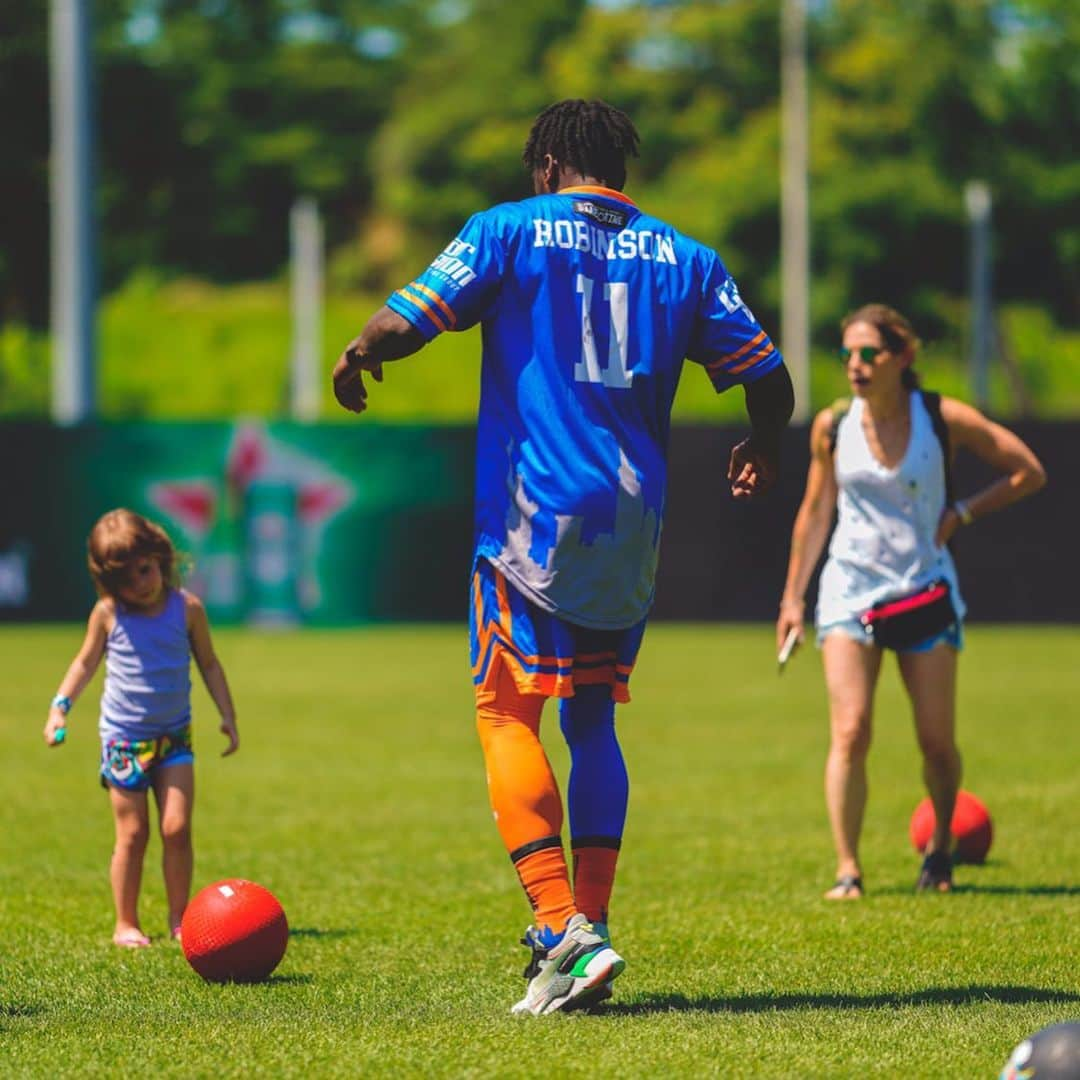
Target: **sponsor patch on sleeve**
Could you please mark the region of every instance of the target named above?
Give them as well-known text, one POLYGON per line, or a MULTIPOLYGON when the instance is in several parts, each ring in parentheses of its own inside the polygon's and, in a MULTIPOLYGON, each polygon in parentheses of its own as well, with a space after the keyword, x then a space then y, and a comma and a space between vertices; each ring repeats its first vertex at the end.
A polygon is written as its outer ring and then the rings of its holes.
POLYGON ((741 309, 751 321, 755 321, 753 313, 742 299, 737 286, 733 278, 729 276, 721 287, 715 290, 718 299, 729 314, 735 314, 741 309))

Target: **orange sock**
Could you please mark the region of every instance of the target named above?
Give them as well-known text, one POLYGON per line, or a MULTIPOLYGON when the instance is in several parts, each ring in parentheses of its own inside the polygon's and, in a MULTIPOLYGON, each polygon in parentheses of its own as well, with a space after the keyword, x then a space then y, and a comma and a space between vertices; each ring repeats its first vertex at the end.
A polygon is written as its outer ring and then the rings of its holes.
POLYGON ((573 886, 578 910, 584 913, 591 922, 607 923, 609 905, 619 852, 617 840, 611 842, 611 846, 573 845, 573 861, 574 867, 573 886))
POLYGON ((534 913, 537 928, 547 926, 557 934, 576 910, 561 840, 563 809, 560 793, 538 734, 544 696, 520 694, 503 659, 497 678, 495 701, 477 705, 477 726, 485 761, 490 802, 502 840, 511 857, 534 913))

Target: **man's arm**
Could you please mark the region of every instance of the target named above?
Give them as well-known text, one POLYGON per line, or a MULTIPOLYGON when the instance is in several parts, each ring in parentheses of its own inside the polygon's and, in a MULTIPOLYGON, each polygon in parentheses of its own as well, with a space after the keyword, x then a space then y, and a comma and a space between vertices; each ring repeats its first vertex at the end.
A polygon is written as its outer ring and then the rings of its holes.
POLYGON ((377 382, 382 382, 382 363, 408 356, 418 351, 426 342, 424 336, 406 319, 385 305, 370 318, 359 336, 349 343, 333 369, 334 396, 343 408, 358 413, 366 409, 367 390, 362 379, 362 372, 369 371, 377 382))
POLYGON ((794 390, 786 367, 782 364, 764 376, 745 386, 745 402, 752 429, 752 435, 733 449, 729 465, 728 477, 734 498, 745 498, 764 493, 773 483, 777 474, 781 435, 791 417, 794 406, 794 390))
POLYGON ((789 421, 794 409, 794 390, 786 365, 782 364, 763 377, 745 386, 745 402, 752 429, 751 440, 758 449, 776 459, 778 455, 781 436, 789 421))

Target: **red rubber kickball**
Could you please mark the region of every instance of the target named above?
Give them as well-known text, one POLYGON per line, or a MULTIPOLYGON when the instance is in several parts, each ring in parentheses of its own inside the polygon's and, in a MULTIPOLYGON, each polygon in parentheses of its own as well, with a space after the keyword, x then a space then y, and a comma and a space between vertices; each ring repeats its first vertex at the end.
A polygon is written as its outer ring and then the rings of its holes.
MULTIPOLYGON (((993 835, 993 826, 988 810, 981 800, 971 793, 964 790, 959 790, 949 831, 956 840, 954 857, 957 862, 979 864, 983 863, 990 848, 993 835)), ((911 819, 909 833, 913 845, 920 853, 924 851, 932 836, 936 819, 931 801, 927 796, 916 808, 911 819)))
POLYGON ((257 982, 266 979, 277 966, 285 953, 288 941, 288 923, 284 910, 275 896, 263 886, 244 879, 225 879, 203 888, 189 903, 181 922, 181 943, 186 959, 199 975, 211 982, 257 982))

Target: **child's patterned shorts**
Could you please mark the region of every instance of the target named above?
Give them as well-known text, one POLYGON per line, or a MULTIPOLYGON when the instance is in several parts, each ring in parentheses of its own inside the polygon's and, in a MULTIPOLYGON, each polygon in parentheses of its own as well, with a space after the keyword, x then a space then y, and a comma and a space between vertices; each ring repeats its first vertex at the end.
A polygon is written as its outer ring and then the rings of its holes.
POLYGON ((470 614, 471 660, 477 704, 494 701, 500 668, 504 664, 513 677, 519 693, 561 698, 574 696, 575 687, 600 684, 610 686, 612 698, 619 704, 630 700, 628 684, 645 629, 646 619, 625 630, 599 630, 584 628, 565 621, 544 610, 522 595, 493 564, 479 557, 474 568, 470 614))
POLYGON ((137 740, 111 738, 103 740, 100 776, 102 786, 138 792, 147 790, 151 786, 153 771, 161 767, 190 763, 194 760, 190 722, 182 727, 156 738, 137 740))

